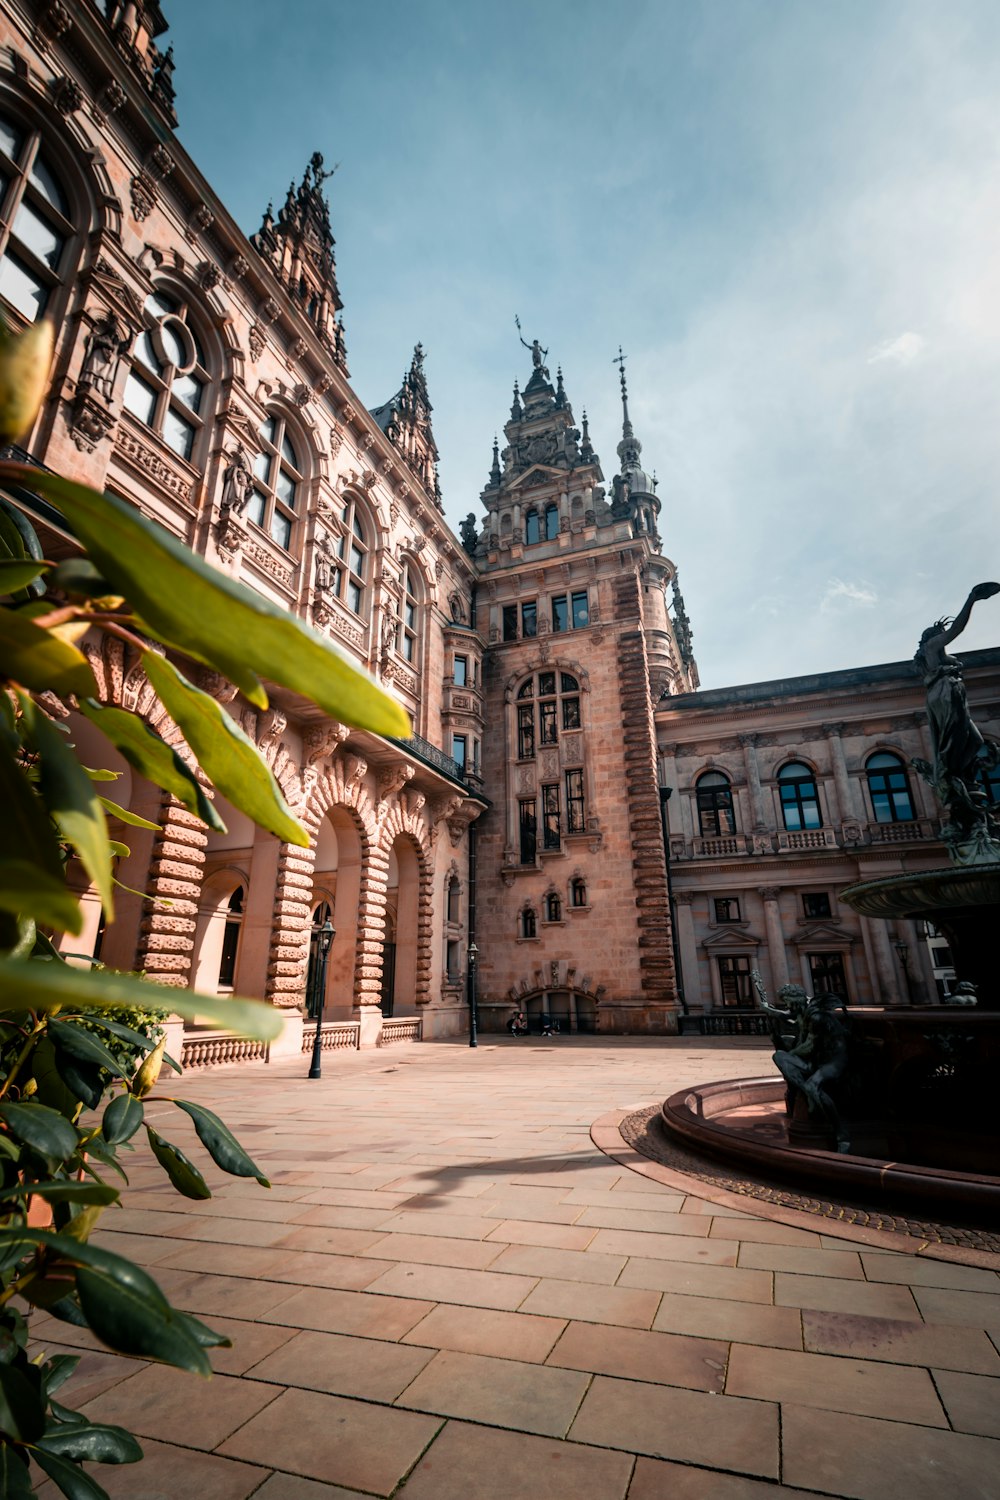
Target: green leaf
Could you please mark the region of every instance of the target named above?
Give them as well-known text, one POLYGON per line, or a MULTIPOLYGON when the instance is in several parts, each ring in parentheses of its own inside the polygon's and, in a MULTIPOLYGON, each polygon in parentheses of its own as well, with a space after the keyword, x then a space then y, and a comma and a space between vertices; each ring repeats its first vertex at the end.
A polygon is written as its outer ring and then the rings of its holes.
POLYGON ((122 773, 103 769, 95 769, 84 766, 84 769, 89 778, 95 782, 111 782, 119 780, 122 773))
POLYGON ((79 705, 81 711, 108 739, 130 765, 142 775, 171 794, 192 813, 217 832, 227 832, 226 827, 210 800, 206 797, 193 772, 179 755, 137 715, 123 709, 103 706, 91 699, 84 699, 79 705))
POLYGON ((80 1024, 71 1021, 51 1019, 48 1024, 48 1031, 58 1051, 67 1053, 74 1058, 107 1069, 124 1080, 127 1075, 108 1048, 80 1024))
POLYGON ((308 847, 308 834, 292 815, 269 767, 249 738, 213 697, 192 685, 171 663, 151 650, 146 652, 142 661, 148 679, 190 745, 201 767, 217 789, 235 806, 258 824, 285 842, 308 847))
POLYGON ((45 570, 45 563, 33 561, 18 561, 0 558, 0 594, 9 595, 23 588, 45 570))
POLYGON ((34 1491, 26 1458, 22 1459, 21 1455, 7 1443, 0 1443, 0 1494, 7 1500, 33 1500, 34 1491))
POLYGON ((74 1462, 40 1447, 32 1449, 32 1455, 40 1468, 46 1473, 69 1500, 109 1500, 107 1492, 81 1468, 74 1462))
POLYGON ((280 1034, 284 1023, 279 1010, 262 1002, 234 997, 208 996, 182 988, 158 988, 132 975, 107 970, 89 971, 67 965, 33 960, 19 961, 0 959, 0 1012, 29 1010, 46 1011, 57 1009, 146 1009, 162 994, 162 1005, 186 1019, 198 1020, 227 1029, 235 1034, 270 1042, 280 1034))
POLYGON ((12 1103, 4 1101, 0 1106, 0 1118, 15 1137, 53 1165, 60 1164, 75 1154, 78 1145, 76 1131, 67 1119, 56 1110, 35 1102, 12 1103))
POLYGON ((37 1367, 30 1367, 30 1374, 8 1364, 0 1365, 0 1432, 17 1442, 32 1443, 42 1436, 45 1426, 45 1415, 41 1389, 41 1377, 37 1367))
POLYGON ((130 847, 119 841, 113 839, 109 839, 108 844, 109 851, 112 857, 128 859, 132 853, 130 847))
MULTIPOLYGON (((156 832, 160 832, 160 825, 144 818, 109 799, 102 796, 98 799, 106 813, 129 825, 150 830, 156 832)), ((93 772, 88 774, 93 776, 93 772)))
POLYGON ((84 1418, 77 1424, 62 1424, 50 1427, 38 1445, 39 1449, 77 1462, 84 1461, 117 1464, 138 1462, 143 1456, 141 1447, 133 1436, 118 1426, 91 1423, 84 1418))
POLYGON ((104 813, 92 784, 66 740, 43 711, 26 695, 18 693, 19 700, 29 743, 39 755, 39 790, 64 839, 75 849, 98 892, 109 922, 113 916, 112 871, 107 829, 104 813))
POLYGON ((46 1390, 50 1396, 64 1384, 74 1372, 83 1355, 58 1354, 51 1357, 42 1368, 46 1390))
POLYGON ((29 690, 41 692, 50 690, 62 697, 72 694, 93 696, 97 691, 96 681, 86 657, 74 646, 45 629, 38 626, 25 616, 4 607, 0 609, 0 659, 3 663, 3 676, 29 690))
POLYGON ((55 1049, 55 1065, 59 1076, 70 1092, 89 1109, 96 1110, 101 1106, 107 1088, 107 1079, 100 1064, 85 1061, 65 1052, 55 1049))
POLYGON ((66 887, 60 850, 42 803, 12 754, 5 738, 0 737, 0 805, 4 808, 0 822, 0 909, 33 917, 38 922, 75 933, 81 932, 83 918, 79 904, 66 887))
MULTIPOLYGON (((45 1247, 75 1268, 77 1294, 86 1323, 102 1342, 118 1352, 165 1363, 206 1376, 211 1373, 208 1358, 187 1325, 186 1317, 171 1307, 157 1284, 145 1271, 117 1254, 51 1231, 25 1227, 0 1230, 0 1252, 7 1246, 45 1247)), ((76 1322, 71 1298, 48 1309, 54 1314, 76 1322)))
POLYGON ((185 1100, 173 1099, 174 1104, 191 1117, 194 1122, 197 1135, 216 1164, 229 1174, 255 1178, 263 1187, 271 1187, 269 1182, 222 1120, 203 1106, 185 1100))
POLYGON ((164 1139, 147 1122, 146 1129, 148 1138, 155 1157, 165 1171, 176 1190, 186 1197, 193 1199, 206 1199, 212 1196, 203 1176, 180 1149, 164 1139))
POLYGON ((0 1198, 13 1199, 37 1196, 47 1201, 64 1201, 90 1205, 107 1206, 119 1200, 120 1195, 117 1189, 94 1182, 78 1181, 74 1179, 14 1186, 0 1194, 0 1198))
POLYGON ((114 589, 88 558, 78 556, 61 560, 55 569, 51 582, 54 587, 67 593, 94 599, 103 599, 115 594, 114 589))
POLYGON ((112 1100, 103 1114, 102 1132, 106 1141, 114 1146, 130 1139, 144 1122, 144 1111, 142 1102, 130 1093, 123 1093, 112 1100))
POLYGON ((25 958, 31 955, 34 949, 37 938, 37 929, 35 921, 31 917, 21 916, 15 918, 11 916, 6 918, 12 925, 13 942, 6 952, 6 956, 14 959, 25 958))
POLYGON ((226 1335, 215 1332, 190 1313, 180 1313, 177 1309, 173 1309, 175 1316, 181 1320, 189 1334, 201 1348, 232 1347, 232 1339, 226 1335))
POLYGON ((89 1026, 96 1026, 106 1030, 116 1037, 125 1041, 140 1051, 150 1051, 158 1044, 159 1038, 150 1038, 128 1026, 104 1016, 87 1016, 89 1026))
POLYGON ((306 696, 333 718, 381 734, 407 738, 411 732, 408 716, 373 680, 295 616, 215 569, 164 530, 123 501, 27 466, 1 465, 0 477, 44 495, 63 511, 100 571, 125 595, 155 637, 216 668, 239 686, 251 702, 266 708, 266 698, 256 678, 265 678, 306 696))

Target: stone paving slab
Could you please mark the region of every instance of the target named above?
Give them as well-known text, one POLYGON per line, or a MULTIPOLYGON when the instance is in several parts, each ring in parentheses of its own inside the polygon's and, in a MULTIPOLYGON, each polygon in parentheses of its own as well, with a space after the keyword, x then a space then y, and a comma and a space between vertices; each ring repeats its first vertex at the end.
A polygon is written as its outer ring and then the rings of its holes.
MULTIPOLYGON (((323 1079, 307 1080, 299 1063, 190 1075, 171 1087, 217 1110, 276 1183, 272 1194, 206 1166, 214 1198, 193 1204, 169 1192, 157 1164, 137 1154, 125 1210, 106 1215, 100 1241, 144 1263, 174 1301, 233 1338, 234 1348, 212 1351, 218 1377, 210 1386, 173 1371, 107 1355, 87 1332, 37 1314, 31 1325, 42 1346, 84 1354, 65 1399, 137 1429, 150 1456, 142 1469, 93 1467, 109 1494, 149 1500, 349 1500, 774 1500, 821 1494, 853 1500, 937 1500, 943 1488, 962 1500, 997 1500, 1000 1450, 1000 1276, 981 1262, 898 1252, 867 1230, 847 1231, 763 1204, 723 1201, 710 1185, 661 1176, 604 1123, 695 1083, 756 1071, 760 1060, 739 1043, 563 1038, 558 1049, 522 1049, 504 1039, 472 1051, 461 1041, 324 1057, 323 1079)), ((171 1135, 202 1164, 205 1152, 171 1111, 171 1135)))

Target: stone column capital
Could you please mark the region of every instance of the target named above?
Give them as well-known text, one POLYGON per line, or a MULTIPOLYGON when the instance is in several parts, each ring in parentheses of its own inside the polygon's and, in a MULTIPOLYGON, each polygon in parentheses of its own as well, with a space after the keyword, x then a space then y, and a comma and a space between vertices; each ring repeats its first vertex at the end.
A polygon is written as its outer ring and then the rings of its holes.
POLYGON ((830 723, 824 723, 821 727, 822 734, 829 739, 840 738, 844 732, 845 726, 843 722, 832 722, 830 723))
POLYGON ((766 886, 757 889, 765 902, 775 902, 779 901, 781 888, 777 886, 766 886))
POLYGON ((741 746, 745 748, 750 747, 755 747, 758 742, 760 737, 757 732, 746 732, 738 735, 738 740, 741 746))

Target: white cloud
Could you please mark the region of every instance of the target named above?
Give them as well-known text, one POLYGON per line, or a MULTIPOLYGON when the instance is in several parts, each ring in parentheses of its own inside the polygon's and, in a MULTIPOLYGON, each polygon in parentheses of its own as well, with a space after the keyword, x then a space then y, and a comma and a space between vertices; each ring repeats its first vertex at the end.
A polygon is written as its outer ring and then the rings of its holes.
POLYGON ((868 355, 867 363, 871 364, 886 361, 902 366, 909 365, 920 355, 926 346, 926 340, 919 334, 913 331, 906 331, 894 339, 884 341, 873 348, 868 355))
POLYGON ((831 578, 821 602, 820 608, 822 612, 828 612, 838 607, 848 607, 858 605, 868 607, 872 606, 878 602, 878 595, 873 589, 836 578, 831 578))

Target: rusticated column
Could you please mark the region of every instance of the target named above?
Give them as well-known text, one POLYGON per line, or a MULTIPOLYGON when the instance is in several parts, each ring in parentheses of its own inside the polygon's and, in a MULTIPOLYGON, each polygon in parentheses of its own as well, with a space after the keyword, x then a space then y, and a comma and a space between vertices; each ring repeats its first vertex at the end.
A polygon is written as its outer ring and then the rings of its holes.
POLYGON ((305 848, 285 843, 280 846, 274 900, 274 915, 267 972, 266 998, 280 1009, 298 1010, 305 1002, 305 979, 308 962, 308 947, 311 922, 311 899, 315 858, 315 844, 305 848))
POLYGON ((162 801, 161 829, 154 839, 147 886, 147 900, 141 921, 135 965, 159 983, 180 988, 190 984, 199 897, 202 886, 208 831, 205 825, 166 793, 162 801), (170 904, 160 904, 157 898, 170 904))
POLYGON ((780 888, 774 887, 759 888, 764 902, 764 913, 772 980, 775 992, 789 982, 787 959, 779 906, 780 888))
POLYGON ((362 865, 355 958, 354 998, 361 1026, 360 1043, 362 1047, 376 1045, 381 1032, 382 1013, 380 1008, 382 983, 386 901, 388 882, 389 850, 373 841, 366 849, 362 865))
MULTIPOLYGON (((655 732, 651 707, 649 674, 643 632, 628 630, 618 640, 618 669, 620 689, 625 797, 632 850, 641 988, 655 1005, 667 1012, 666 1023, 675 1030, 674 1014, 679 1008, 673 953, 671 921, 657 777, 655 732)), ((630 576, 616 580, 614 606, 617 620, 642 618, 638 579, 630 576)))
POLYGON ((415 1001, 418 1006, 427 1004, 431 1000, 433 923, 433 911, 431 879, 426 860, 420 856, 419 863, 418 914, 417 927, 417 955, 415 993, 415 1001))

